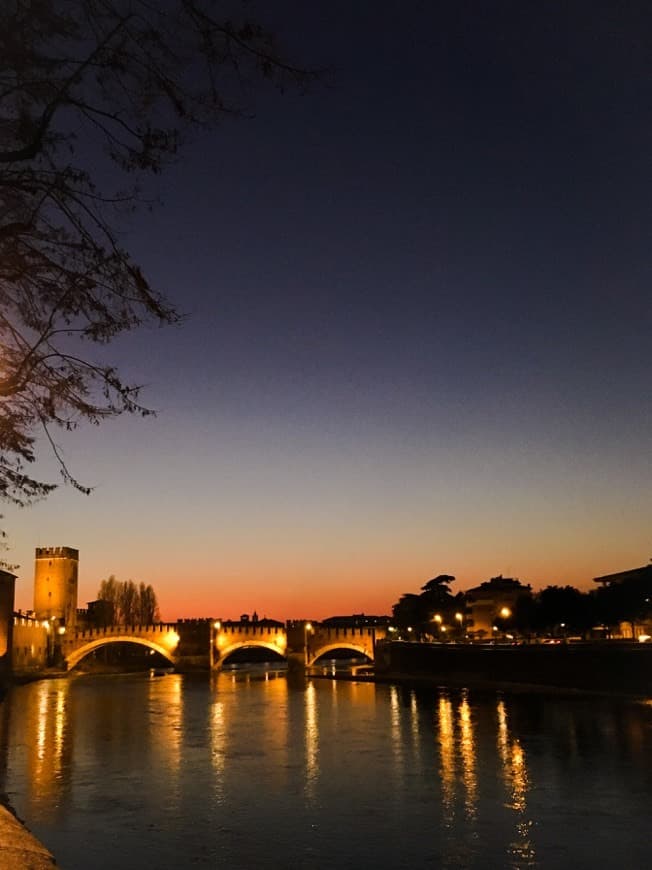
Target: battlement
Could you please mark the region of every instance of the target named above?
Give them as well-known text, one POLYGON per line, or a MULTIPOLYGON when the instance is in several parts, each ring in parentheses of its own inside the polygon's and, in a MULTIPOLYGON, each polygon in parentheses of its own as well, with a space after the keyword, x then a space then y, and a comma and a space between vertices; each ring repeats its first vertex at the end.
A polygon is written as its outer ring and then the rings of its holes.
POLYGON ((37 547, 35 553, 36 559, 67 558, 79 561, 79 550, 73 548, 62 546, 57 547, 37 547))

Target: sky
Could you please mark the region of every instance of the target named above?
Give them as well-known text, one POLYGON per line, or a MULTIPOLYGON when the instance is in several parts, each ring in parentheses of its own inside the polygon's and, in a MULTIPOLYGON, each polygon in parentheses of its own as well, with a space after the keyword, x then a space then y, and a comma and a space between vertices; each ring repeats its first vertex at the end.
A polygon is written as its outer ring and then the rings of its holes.
MULTIPOLYGON (((389 613, 394 602, 441 572, 454 575, 456 592, 501 573, 537 587, 553 584, 591 588, 593 577, 646 564, 652 555, 651 383, 652 69, 649 62, 652 16, 648 2, 357 2, 289 2, 251 4, 294 60, 330 71, 306 96, 261 88, 252 94, 252 117, 201 133, 154 186, 162 205, 124 225, 124 240, 149 277, 187 316, 181 327, 143 330, 114 342, 109 351, 129 378, 145 385, 143 401, 158 411, 156 419, 120 419, 63 436, 58 441, 75 477, 95 488, 88 498, 64 485, 36 507, 4 510, 10 561, 19 563, 16 607, 32 607, 34 547, 68 546, 80 549, 80 607, 95 597, 100 580, 110 575, 154 585, 164 619, 206 616, 236 618, 244 612, 281 619, 389 613)), ((56 466, 44 446, 38 471, 56 481, 56 466)))

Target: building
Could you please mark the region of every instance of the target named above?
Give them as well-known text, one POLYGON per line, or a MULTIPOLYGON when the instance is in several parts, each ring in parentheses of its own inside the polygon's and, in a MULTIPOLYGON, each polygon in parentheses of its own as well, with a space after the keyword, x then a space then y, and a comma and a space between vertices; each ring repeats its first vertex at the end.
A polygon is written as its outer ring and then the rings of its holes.
POLYGON ((518 579, 504 577, 499 575, 465 592, 466 617, 465 621, 468 635, 482 639, 491 637, 495 632, 494 628, 507 627, 513 614, 518 600, 524 596, 531 596, 531 586, 522 584, 518 579))
POLYGON ((638 568, 632 569, 612 574, 600 576, 593 579, 593 582, 602 585, 603 587, 633 581, 645 583, 649 583, 652 588, 652 563, 638 568))
POLYGON ((594 578, 593 582, 599 585, 598 593, 620 617, 617 630, 609 629, 612 636, 618 636, 625 639, 633 639, 646 640, 652 637, 652 563, 644 566, 594 578))

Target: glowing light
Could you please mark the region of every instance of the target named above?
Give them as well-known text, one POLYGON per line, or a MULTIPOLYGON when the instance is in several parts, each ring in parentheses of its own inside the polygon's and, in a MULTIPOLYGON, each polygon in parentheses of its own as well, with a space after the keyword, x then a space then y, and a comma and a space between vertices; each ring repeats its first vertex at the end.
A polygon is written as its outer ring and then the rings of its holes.
POLYGON ((507 619, 511 616, 511 612, 510 608, 506 607, 502 607, 500 611, 500 615, 503 619, 507 619))
POLYGON ((166 646, 171 648, 175 648, 178 644, 180 640, 179 634, 175 631, 169 631, 166 636, 166 646))
POLYGON ((285 636, 279 635, 275 640, 275 644, 280 651, 285 651, 287 644, 287 640, 285 636))
POLYGON ((313 631, 313 627, 311 623, 309 621, 307 624, 306 622, 305 628, 306 632, 311 632, 313 631))
POLYGON ((477 779, 475 771, 476 764, 473 725, 471 710, 467 697, 463 697, 459 707, 459 719, 461 735, 460 745, 462 761, 462 781, 466 792, 465 807, 467 818, 475 821, 476 814, 477 792, 477 779))
POLYGON ((218 621, 215 621, 213 625, 214 629, 218 630, 218 632, 221 628, 221 621, 217 620, 218 621))
POLYGON ((645 643, 650 641, 652 637, 652 636, 648 634, 640 634, 638 637, 638 641, 641 643, 645 643))
POLYGON ((442 616, 439 614, 435 614, 434 617, 434 621, 439 624, 443 623, 442 622, 442 616))
POLYGON ((440 765, 441 791, 442 806, 444 821, 448 827, 452 824, 455 813, 455 747, 453 709, 450 699, 442 694, 439 699, 438 713, 440 765))
POLYGON ((455 618, 458 622, 462 623, 463 619, 463 614, 460 612, 456 612, 455 614, 455 618))

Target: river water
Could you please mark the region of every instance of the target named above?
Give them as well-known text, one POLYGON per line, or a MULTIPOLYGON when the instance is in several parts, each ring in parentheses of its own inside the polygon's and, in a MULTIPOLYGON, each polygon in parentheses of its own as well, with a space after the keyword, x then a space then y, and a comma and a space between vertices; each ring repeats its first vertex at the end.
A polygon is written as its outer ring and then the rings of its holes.
POLYGON ((652 702, 426 689, 414 690, 370 683, 287 677, 283 672, 257 671, 208 677, 128 675, 47 680, 13 689, 2 705, 1 789, 32 831, 53 851, 63 870, 113 870, 185 868, 356 868, 584 868, 646 868, 651 866, 650 811, 652 804, 652 702))

